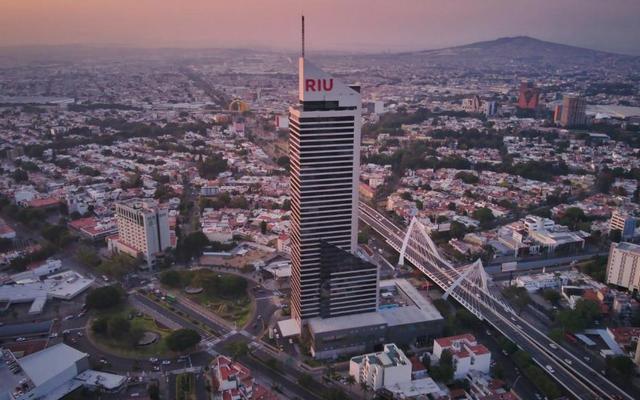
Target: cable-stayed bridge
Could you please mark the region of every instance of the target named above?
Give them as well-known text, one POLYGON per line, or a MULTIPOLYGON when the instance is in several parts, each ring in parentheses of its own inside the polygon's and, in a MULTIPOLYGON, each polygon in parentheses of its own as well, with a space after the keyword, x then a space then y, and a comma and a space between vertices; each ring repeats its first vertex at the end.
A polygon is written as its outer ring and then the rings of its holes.
POLYGON ((387 218, 363 202, 359 202, 359 219, 382 236, 390 246, 400 253, 399 264, 408 261, 441 288, 445 293, 445 297, 452 297, 476 316, 490 324, 532 356, 533 360, 558 382, 578 399, 634 399, 605 377, 588 366, 581 357, 576 356, 553 341, 549 337, 515 313, 511 308, 491 293, 488 284, 490 279, 485 272, 480 259, 466 266, 456 267, 442 256, 426 231, 424 225, 414 218, 406 230, 400 228, 387 218))

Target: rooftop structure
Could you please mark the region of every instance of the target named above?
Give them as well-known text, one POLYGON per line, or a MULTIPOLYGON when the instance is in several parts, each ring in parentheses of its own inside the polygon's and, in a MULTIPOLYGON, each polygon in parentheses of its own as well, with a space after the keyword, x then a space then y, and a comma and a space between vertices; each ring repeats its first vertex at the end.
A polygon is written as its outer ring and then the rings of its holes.
POLYGON ((381 345, 383 341, 404 344, 409 344, 420 338, 424 339, 441 331, 443 321, 443 317, 431 303, 407 281, 402 279, 380 281, 380 287, 384 294, 393 292, 393 299, 384 302, 377 311, 329 318, 314 318, 308 321, 308 329, 312 339, 311 353, 317 358, 331 358, 343 354, 353 354, 372 350, 374 346, 381 345))
POLYGON ((18 303, 32 303, 29 314, 39 314, 43 309, 48 299, 57 299, 70 300, 87 289, 93 284, 94 280, 82 277, 80 274, 72 271, 65 271, 48 277, 42 281, 33 279, 27 279, 15 284, 8 284, 0 286, 0 301, 7 303, 6 307, 18 303))
POLYGON ((453 364, 455 369, 454 376, 455 379, 462 379, 471 371, 477 371, 488 374, 490 369, 491 353, 484 345, 478 343, 475 337, 470 334, 463 334, 463 335, 441 338, 434 340, 433 351, 433 357, 435 361, 439 361, 444 350, 448 350, 453 355, 453 364))
POLYGON ((17 360, 10 351, 2 349, 2 363, 0 363, 0 400, 24 400, 31 399, 58 400, 81 386, 100 387, 108 391, 114 391, 120 388, 125 383, 126 378, 122 376, 90 370, 89 365, 88 354, 79 351, 63 343, 61 343, 24 357, 17 360))
POLYGON ((354 357, 350 359, 349 374, 354 377, 357 383, 363 383, 373 390, 377 390, 384 387, 388 387, 398 383, 411 381, 412 364, 408 357, 394 344, 385 344, 383 351, 376 353, 372 353, 354 357))

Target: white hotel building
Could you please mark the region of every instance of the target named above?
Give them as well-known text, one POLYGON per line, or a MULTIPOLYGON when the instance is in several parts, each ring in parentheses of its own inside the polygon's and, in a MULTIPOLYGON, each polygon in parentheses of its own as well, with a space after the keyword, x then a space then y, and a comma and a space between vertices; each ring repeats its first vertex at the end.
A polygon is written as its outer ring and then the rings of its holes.
POLYGON ((168 209, 157 205, 149 200, 133 199, 126 202, 116 204, 116 217, 118 228, 118 236, 107 238, 110 251, 127 253, 133 257, 142 256, 150 268, 154 266, 159 255, 172 245, 170 239, 170 232, 168 218, 168 209))
POLYGON ((353 255, 357 245, 359 162, 360 158, 361 119, 361 98, 359 86, 351 86, 338 81, 302 57, 299 61, 299 105, 290 107, 289 127, 290 131, 289 141, 291 170, 291 200, 292 216, 291 220, 292 298, 292 316, 300 326, 312 317, 326 318, 375 311, 377 307, 377 269, 373 266, 356 265, 352 262, 347 265, 337 265, 332 261, 341 258, 332 253, 325 261, 321 260, 321 244, 329 244, 353 255))

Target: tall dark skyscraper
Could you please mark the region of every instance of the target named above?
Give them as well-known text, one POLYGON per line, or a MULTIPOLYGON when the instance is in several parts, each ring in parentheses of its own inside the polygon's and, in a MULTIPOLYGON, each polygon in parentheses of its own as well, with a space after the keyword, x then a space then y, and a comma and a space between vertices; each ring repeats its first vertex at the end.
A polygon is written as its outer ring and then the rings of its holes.
POLYGON ((377 268, 371 264, 368 268, 350 262, 340 266, 326 264, 338 259, 334 256, 323 255, 323 251, 332 251, 331 246, 349 253, 355 253, 357 243, 359 160, 360 156, 361 104, 360 87, 347 85, 332 77, 305 59, 303 54, 299 61, 299 104, 290 108, 290 134, 291 196, 292 216, 291 223, 292 295, 292 316, 301 324, 310 318, 319 317, 325 318, 376 310, 377 304, 377 268), (365 289, 370 285, 372 275, 376 286, 374 290, 365 289))

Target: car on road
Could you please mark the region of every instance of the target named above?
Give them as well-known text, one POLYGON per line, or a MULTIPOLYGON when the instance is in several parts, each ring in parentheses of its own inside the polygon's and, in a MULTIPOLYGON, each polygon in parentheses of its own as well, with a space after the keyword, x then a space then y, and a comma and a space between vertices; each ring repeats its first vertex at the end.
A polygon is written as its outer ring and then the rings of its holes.
POLYGON ((569 359, 565 358, 564 360, 566 364, 567 363, 568 365, 572 365, 572 361, 569 359))
POLYGON ((68 315, 64 317, 63 320, 66 321, 70 320, 74 318, 74 315, 68 315))
POLYGON ((152 363, 156 363, 158 362, 158 358, 154 357, 151 357, 147 360, 152 363))
POLYGON ((555 372, 554 368, 550 365, 546 365, 546 368, 549 372, 553 374, 554 372, 555 374, 555 372))
POLYGON ((171 361, 169 360, 163 360, 162 363, 162 365, 170 365, 171 363, 171 361))
POLYGON ((26 341, 26 338, 24 337, 18 337, 16 340, 16 342, 21 342, 26 341))
POLYGON ((553 349, 558 349, 558 346, 553 343, 549 343, 549 347, 553 349))
POLYGON ((586 356, 584 356, 583 359, 588 362, 590 361, 590 357, 586 356))
POLYGON ((109 362, 106 358, 102 357, 101 357, 99 361, 100 363, 105 365, 109 364, 109 362))
POLYGON ((78 337, 83 337, 84 335, 82 331, 78 331, 77 334, 78 337))
POLYGON ((53 338, 51 339, 58 337, 58 333, 56 332, 54 332, 50 334, 49 338, 53 338))

